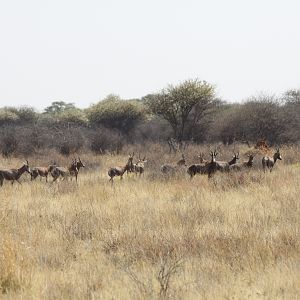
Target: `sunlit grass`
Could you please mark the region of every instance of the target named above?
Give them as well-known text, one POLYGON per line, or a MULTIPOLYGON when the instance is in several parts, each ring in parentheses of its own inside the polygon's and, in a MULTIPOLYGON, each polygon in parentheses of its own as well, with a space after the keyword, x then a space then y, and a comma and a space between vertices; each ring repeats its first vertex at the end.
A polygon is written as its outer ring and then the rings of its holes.
MULTIPOLYGON (((109 167, 126 161, 126 156, 104 156, 100 157, 82 156, 89 167, 79 174, 79 182, 69 181, 45 184, 44 179, 31 182, 25 175, 21 185, 5 183, 0 192, 0 290, 2 298, 37 299, 132 299, 169 297, 173 299, 246 299, 297 299, 300 295, 299 277, 300 243, 300 211, 299 192, 300 172, 294 165, 277 165, 273 172, 264 174, 259 170, 233 174, 217 174, 211 181, 205 176, 196 176, 192 181, 183 173, 173 178, 165 178, 156 172, 158 164, 157 154, 149 155, 149 165, 144 176, 125 175, 123 180, 116 179, 113 185, 109 184, 106 171, 109 167)), ((18 165, 20 160, 12 160, 7 165, 18 165)), ((176 160, 163 153, 163 158, 176 160)))

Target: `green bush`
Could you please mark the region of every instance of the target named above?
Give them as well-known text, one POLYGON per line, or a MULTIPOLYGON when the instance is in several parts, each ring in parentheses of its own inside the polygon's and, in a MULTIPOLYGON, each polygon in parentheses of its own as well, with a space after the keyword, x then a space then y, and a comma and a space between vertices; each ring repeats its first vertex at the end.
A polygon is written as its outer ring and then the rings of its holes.
POLYGON ((84 111, 83 111, 79 109, 71 109, 73 110, 68 110, 63 112, 58 115, 58 119, 60 123, 67 124, 71 123, 69 124, 80 126, 86 126, 88 123, 88 119, 84 111))
POLYGON ((136 101, 122 100, 118 97, 114 96, 109 96, 104 100, 91 107, 87 110, 88 119, 92 125, 101 125, 107 128, 117 129, 123 133, 126 134, 132 130, 138 123, 144 119, 145 115, 145 111, 143 105, 136 101))
POLYGON ((0 109, 0 126, 7 125, 15 123, 19 120, 19 116, 15 113, 4 108, 2 109, 0 109))

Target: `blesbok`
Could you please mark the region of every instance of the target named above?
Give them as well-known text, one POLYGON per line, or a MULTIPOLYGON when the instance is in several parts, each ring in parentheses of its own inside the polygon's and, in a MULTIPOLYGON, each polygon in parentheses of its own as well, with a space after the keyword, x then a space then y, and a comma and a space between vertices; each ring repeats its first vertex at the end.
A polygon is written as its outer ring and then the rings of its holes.
POLYGON ((53 182, 57 180, 60 176, 63 180, 70 176, 75 176, 77 182, 77 180, 79 171, 81 167, 85 167, 80 158, 79 157, 77 161, 76 157, 68 167, 62 167, 56 166, 52 169, 51 174, 53 178, 53 182))
POLYGON ((134 152, 131 156, 131 154, 129 154, 128 160, 125 166, 123 166, 113 167, 108 170, 108 174, 110 178, 109 181, 111 181, 113 184, 113 178, 117 176, 120 176, 120 179, 123 179, 123 174, 128 170, 133 170, 133 162, 134 152))
POLYGON ((134 165, 133 163, 133 172, 134 170, 135 174, 139 174, 141 176, 144 172, 144 167, 145 167, 144 165, 147 161, 145 156, 142 160, 140 157, 140 153, 139 155, 138 160, 134 165))
POLYGON ((28 172, 30 175, 30 169, 29 164, 27 159, 25 164, 24 162, 23 165, 18 169, 1 169, 0 172, 0 186, 2 186, 5 179, 6 180, 11 181, 11 182, 13 186, 14 181, 17 181, 20 185, 21 183, 19 180, 22 175, 24 172, 28 172))
POLYGON ((246 155, 248 156, 248 161, 244 161, 243 163, 237 163, 229 166, 229 170, 238 171, 245 169, 248 169, 253 167, 253 162, 254 156, 255 155, 251 154, 246 155))
POLYGON ((172 173, 173 173, 178 170, 182 167, 185 166, 186 168, 186 162, 184 154, 182 154, 182 158, 175 164, 165 164, 161 166, 161 172, 165 174, 172 173))
POLYGON ((216 160, 216 158, 218 154, 215 149, 215 151, 213 152, 211 151, 210 155, 211 157, 211 161, 205 165, 205 174, 209 175, 208 176, 208 178, 211 178, 213 174, 217 172, 218 168, 216 160))
POLYGON ((78 175, 80 168, 84 168, 85 166, 81 160, 79 156, 77 160, 75 157, 74 161, 68 169, 70 174, 70 176, 75 176, 77 182, 78 175))
POLYGON ((48 176, 51 171, 57 166, 53 165, 50 165, 47 167, 37 167, 31 168, 30 173, 31 177, 31 181, 35 180, 38 176, 43 177, 45 177, 47 183, 48 181, 48 176))
POLYGON ((229 162, 221 161, 216 161, 217 166, 217 170, 221 171, 222 172, 228 172, 230 168, 230 166, 236 164, 238 162, 239 158, 239 153, 234 153, 233 157, 232 158, 229 162))
POLYGON ((271 172, 277 160, 282 160, 282 159, 279 148, 277 148, 273 156, 273 157, 266 156, 262 158, 262 164, 264 172, 266 172, 266 168, 268 168, 270 171, 271 172))
POLYGON ((206 165, 210 162, 204 159, 204 155, 205 154, 201 153, 198 155, 199 161, 200 159, 200 164, 193 164, 188 167, 187 172, 189 174, 191 178, 197 174, 206 174, 206 165))

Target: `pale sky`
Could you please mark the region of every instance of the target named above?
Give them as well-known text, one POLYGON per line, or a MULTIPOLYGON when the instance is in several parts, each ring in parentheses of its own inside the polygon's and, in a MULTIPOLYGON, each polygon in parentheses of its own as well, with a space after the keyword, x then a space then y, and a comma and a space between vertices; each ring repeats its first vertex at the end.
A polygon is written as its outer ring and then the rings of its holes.
POLYGON ((218 96, 227 101, 241 101, 262 91, 279 94, 290 88, 300 88, 300 1, 296 0, 205 0, 148 0, 105 0, 0 0, 0 106, 14 105, 12 106, 29 105, 41 110, 53 101, 73 102, 80 107, 86 107, 112 93, 117 94, 124 98, 134 98, 158 91, 168 84, 176 84, 186 79, 197 78, 207 81, 217 86, 218 96))

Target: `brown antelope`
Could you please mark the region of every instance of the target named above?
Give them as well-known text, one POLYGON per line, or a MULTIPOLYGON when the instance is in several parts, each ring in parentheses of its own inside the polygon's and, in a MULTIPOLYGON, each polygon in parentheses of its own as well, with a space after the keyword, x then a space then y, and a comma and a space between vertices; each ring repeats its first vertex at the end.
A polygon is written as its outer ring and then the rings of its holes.
POLYGON ((187 172, 190 176, 191 178, 197 174, 206 174, 207 172, 206 165, 210 162, 204 159, 204 155, 205 154, 201 153, 198 155, 199 161, 200 159, 200 164, 193 164, 188 167, 187 172))
POLYGON ((68 169, 71 176, 75 176, 77 182, 78 175, 80 168, 85 167, 85 166, 81 160, 79 156, 77 160, 75 157, 74 161, 68 169))
POLYGON ((271 172, 277 160, 282 160, 281 154, 280 153, 279 148, 277 148, 275 153, 274 153, 273 157, 266 156, 262 158, 262 164, 264 172, 266 172, 266 168, 268 168, 270 171, 271 172))
POLYGON ((182 154, 182 158, 175 164, 165 164, 161 166, 161 172, 165 174, 172 173, 173 173, 178 170, 182 167, 185 166, 186 168, 186 162, 184 154, 182 154))
POLYGON ((1 169, 0 172, 0 186, 4 185, 3 184, 3 181, 6 180, 11 181, 11 182, 13 186, 14 181, 16 181, 20 184, 19 178, 21 177, 24 172, 28 172, 30 175, 30 169, 29 164, 27 159, 25 164, 24 162, 21 168, 17 169, 1 169))
POLYGON ((244 161, 243 163, 237 163, 229 166, 229 170, 231 171, 232 170, 239 171, 244 169, 248 169, 253 167, 253 162, 254 156, 255 155, 251 154, 246 155, 248 156, 248 161, 244 161))
POLYGON ((208 178, 211 178, 213 174, 217 172, 218 168, 217 161, 216 163, 216 158, 218 154, 215 149, 215 151, 213 153, 212 150, 210 154, 211 158, 211 161, 208 163, 207 163, 205 167, 206 169, 205 173, 208 174, 208 178))
POLYGON ((147 161, 145 156, 142 160, 140 157, 140 153, 139 156, 137 163, 133 164, 133 172, 134 170, 135 174, 139 174, 141 176, 144 172, 144 165, 147 161))
POLYGON ((52 169, 51 174, 53 178, 53 182, 57 180, 60 176, 63 180, 69 176, 75 176, 77 182, 77 180, 79 171, 81 167, 85 167, 80 158, 79 157, 77 161, 76 157, 72 162, 70 166, 66 167, 62 167, 56 166, 52 169))
POLYGON ((38 176, 43 177, 45 177, 47 183, 48 181, 48 176, 51 171, 57 166, 53 165, 50 165, 47 167, 37 167, 31 168, 30 174, 31 176, 31 181, 35 180, 38 176))
POLYGON ((134 152, 131 156, 131 154, 129 154, 128 160, 125 166, 121 167, 121 166, 111 168, 108 170, 108 174, 110 178, 109 181, 111 181, 113 184, 113 178, 116 176, 120 176, 120 179, 123 179, 123 174, 128 170, 133 170, 133 162, 134 152))
POLYGON ((218 170, 222 172, 228 172, 230 168, 230 166, 236 164, 239 158, 239 153, 234 153, 233 157, 232 158, 229 162, 220 161, 216 161, 217 167, 218 170))

